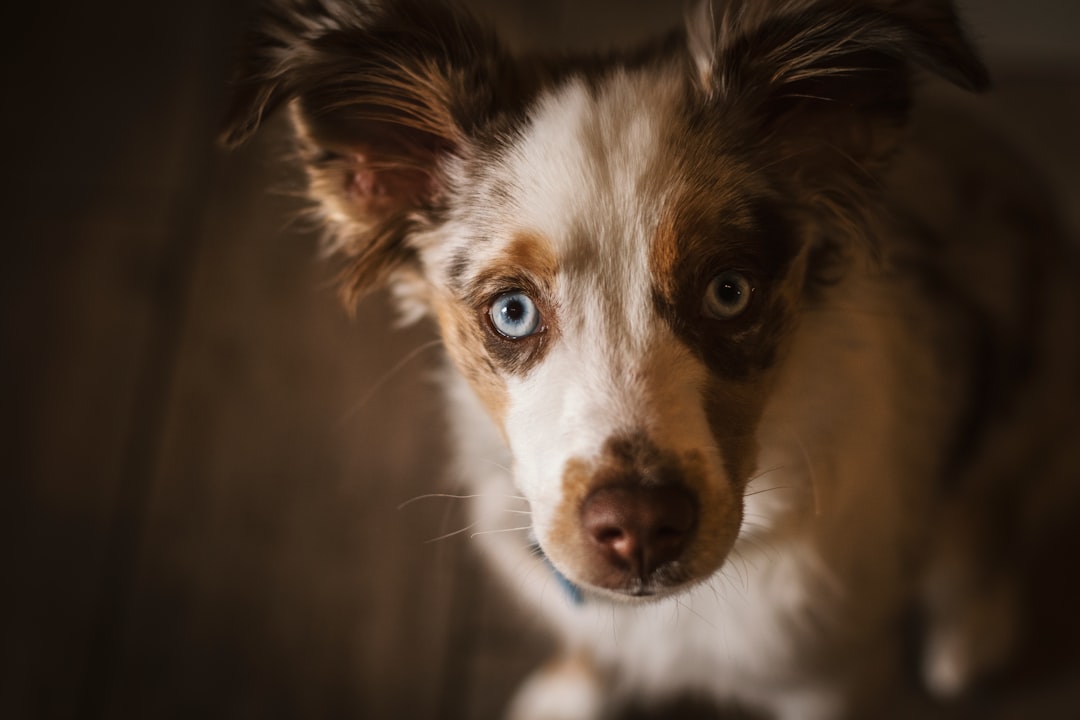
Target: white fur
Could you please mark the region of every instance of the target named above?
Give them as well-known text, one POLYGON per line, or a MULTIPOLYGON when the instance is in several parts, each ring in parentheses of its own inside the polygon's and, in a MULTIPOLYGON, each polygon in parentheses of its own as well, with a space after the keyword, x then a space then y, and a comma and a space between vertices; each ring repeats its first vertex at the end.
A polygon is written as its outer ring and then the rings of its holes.
POLYGON ((599 717, 604 709, 604 686, 587 661, 570 656, 533 674, 516 695, 507 715, 508 720, 577 720, 599 717))

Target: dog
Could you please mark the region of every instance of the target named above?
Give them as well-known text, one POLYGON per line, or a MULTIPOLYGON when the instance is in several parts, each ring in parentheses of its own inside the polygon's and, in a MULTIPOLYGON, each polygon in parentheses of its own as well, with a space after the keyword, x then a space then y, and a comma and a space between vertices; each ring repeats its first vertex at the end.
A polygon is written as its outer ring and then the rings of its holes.
POLYGON ((374 289, 391 286, 406 321, 434 320, 449 358, 445 381, 460 474, 476 499, 476 522, 496 527, 511 495, 527 499, 531 533, 491 533, 482 547, 513 593, 547 619, 562 640, 563 653, 525 682, 508 711, 513 719, 597 719, 622 704, 689 692, 788 720, 911 715, 927 697, 955 698, 1009 664, 1030 634, 1022 619, 1032 600, 1022 573, 1074 515, 1080 482, 1077 270, 1061 222, 1029 167, 962 113, 931 98, 944 85, 980 93, 989 77, 950 3, 936 0, 717 0, 690 11, 685 26, 635 51, 555 59, 510 53, 490 30, 455 5, 415 0, 278 0, 267 5, 237 73, 223 141, 238 146, 276 109, 287 104, 328 252, 343 260, 342 294, 349 305, 374 289), (929 694, 909 688, 913 665, 929 694))

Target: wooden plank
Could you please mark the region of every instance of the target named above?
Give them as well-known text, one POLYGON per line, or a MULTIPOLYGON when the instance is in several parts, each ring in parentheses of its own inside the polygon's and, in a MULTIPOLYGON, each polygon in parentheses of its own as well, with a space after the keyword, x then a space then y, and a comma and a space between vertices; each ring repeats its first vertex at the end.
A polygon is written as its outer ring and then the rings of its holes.
POLYGON ((428 374, 438 356, 429 349, 393 375, 396 364, 431 341, 430 329, 391 332, 385 301, 365 303, 356 321, 349 323, 328 286, 329 271, 316 261, 313 236, 281 233, 298 212, 297 202, 269 194, 264 178, 281 140, 271 132, 227 161, 208 220, 179 364, 141 559, 133 614, 124 637, 123 687, 109 714, 127 717, 249 716, 326 717, 435 717, 440 695, 456 552, 449 544, 432 549, 422 542, 436 534, 440 516, 421 504, 396 513, 400 502, 430 489, 439 472, 443 423, 428 374))
POLYGON ((1075 130, 1080 120, 1080 68, 1051 68, 1027 65, 995 67, 995 86, 986 99, 990 116, 997 126, 1045 173, 1069 227, 1080 237, 1080 141, 1075 130))
POLYGON ((95 651, 107 634, 97 632, 123 578, 122 562, 144 483, 139 466, 150 447, 160 373, 167 358, 170 317, 184 282, 183 251, 178 252, 177 215, 197 164, 185 150, 206 103, 179 92, 194 57, 183 49, 195 36, 182 34, 183 23, 203 25, 202 8, 196 2, 171 12, 152 7, 120 8, 119 3, 66 7, 61 3, 46 23, 33 8, 16 10, 17 41, 5 45, 4 77, 7 106, 0 122, 10 142, 5 154, 5 196, 14 212, 6 213, 6 255, 0 287, 5 345, 0 371, 15 382, 5 389, 4 404, 15 420, 5 432, 2 464, 16 486, 3 505, 5 588, 0 632, 5 638, 0 664, 0 715, 7 717, 71 717, 77 713, 90 687, 95 651))

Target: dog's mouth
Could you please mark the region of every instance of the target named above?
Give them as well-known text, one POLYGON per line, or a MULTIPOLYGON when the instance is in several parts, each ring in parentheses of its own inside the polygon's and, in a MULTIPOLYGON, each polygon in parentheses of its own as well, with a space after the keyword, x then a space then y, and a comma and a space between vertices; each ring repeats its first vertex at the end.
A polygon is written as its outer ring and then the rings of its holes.
POLYGON ((669 584, 654 580, 642 580, 636 578, 621 587, 603 589, 604 594, 622 600, 642 600, 659 599, 679 593, 687 587, 687 583, 683 582, 669 584))
POLYGON ((538 541, 534 537, 530 549, 531 553, 542 560, 571 603, 578 605, 583 604, 587 596, 623 602, 628 602, 657 600, 677 594, 694 584, 694 579, 679 568, 662 566, 646 577, 636 576, 626 573, 613 574, 609 573, 593 582, 579 583, 569 578, 554 564, 538 541))
POLYGON ((567 597, 575 604, 583 603, 586 597, 628 602, 657 600, 679 594, 700 580, 679 561, 670 561, 646 571, 644 566, 637 562, 630 565, 604 563, 604 569, 598 569, 594 562, 587 580, 571 580, 544 551, 543 546, 532 536, 529 552, 542 560, 567 597))

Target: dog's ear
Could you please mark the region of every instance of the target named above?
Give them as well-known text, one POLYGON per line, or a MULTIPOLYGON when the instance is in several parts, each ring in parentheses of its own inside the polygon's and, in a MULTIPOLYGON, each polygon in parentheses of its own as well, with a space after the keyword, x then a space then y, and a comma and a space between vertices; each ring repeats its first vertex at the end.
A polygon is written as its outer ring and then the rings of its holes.
POLYGON ((465 12, 438 1, 274 0, 268 3, 249 42, 234 83, 234 98, 221 139, 226 146, 238 145, 256 131, 265 116, 290 101, 293 122, 309 176, 309 188, 330 233, 330 249, 350 256, 343 289, 350 302, 416 261, 409 237, 438 214, 451 180, 442 172, 450 155, 466 153, 474 132, 504 110, 517 95, 513 66, 493 37, 465 12))
POLYGON ((712 104, 743 115, 744 122, 767 132, 770 145, 812 163, 816 152, 840 153, 862 168, 873 171, 876 162, 887 158, 899 139, 908 114, 914 71, 925 70, 964 88, 980 92, 989 85, 987 71, 967 40, 948 0, 874 0, 858 3, 845 0, 717 0, 716 4, 705 0, 687 24, 697 84, 712 104))

